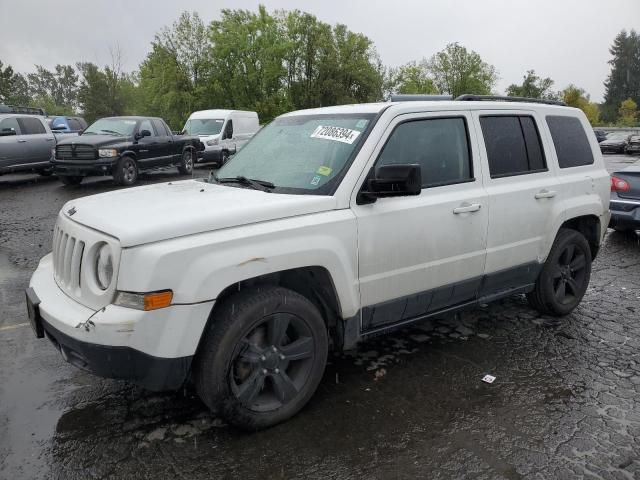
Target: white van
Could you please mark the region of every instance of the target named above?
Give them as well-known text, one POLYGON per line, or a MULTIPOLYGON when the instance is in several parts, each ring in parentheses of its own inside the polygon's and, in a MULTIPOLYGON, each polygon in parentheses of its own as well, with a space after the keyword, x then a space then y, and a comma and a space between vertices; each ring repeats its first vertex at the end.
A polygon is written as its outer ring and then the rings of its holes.
POLYGON ((233 110, 205 110, 192 113, 182 130, 189 135, 197 135, 206 147, 198 161, 203 162, 213 162, 220 166, 226 163, 227 159, 243 146, 259 130, 259 120, 256 112, 233 110))

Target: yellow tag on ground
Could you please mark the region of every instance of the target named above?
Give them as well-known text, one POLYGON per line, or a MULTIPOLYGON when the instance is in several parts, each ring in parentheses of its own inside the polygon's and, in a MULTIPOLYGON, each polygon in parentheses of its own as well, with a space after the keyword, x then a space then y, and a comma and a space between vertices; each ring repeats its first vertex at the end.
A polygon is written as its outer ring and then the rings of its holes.
POLYGON ((316 173, 325 176, 327 176, 331 174, 332 170, 330 167, 322 166, 320 166, 317 171, 316 173))

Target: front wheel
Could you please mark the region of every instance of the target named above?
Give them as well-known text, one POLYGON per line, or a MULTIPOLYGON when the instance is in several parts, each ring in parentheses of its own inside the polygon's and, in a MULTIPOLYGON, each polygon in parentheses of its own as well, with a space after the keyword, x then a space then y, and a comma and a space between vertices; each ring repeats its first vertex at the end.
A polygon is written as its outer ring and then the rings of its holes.
POLYGON ((194 162, 194 156, 192 150, 185 150, 182 155, 180 163, 178 167, 178 171, 182 174, 192 174, 193 170, 194 162))
POLYGON ((220 167, 227 163, 229 158, 229 154, 227 150, 221 152, 221 157, 219 163, 219 165, 220 167))
POLYGON ((586 239, 580 232, 569 229, 561 229, 558 234, 532 292, 527 295, 530 304, 541 313, 556 316, 566 315, 575 309, 582 299, 589 284, 592 260, 590 247, 586 239))
POLYGON ((130 186, 136 183, 138 176, 138 169, 137 164, 135 160, 129 157, 122 157, 118 162, 114 174, 114 180, 116 184, 124 186, 130 186))
POLYGON ((322 377, 327 359, 328 343, 326 326, 318 310, 309 300, 295 292, 281 287, 266 287, 246 290, 227 299, 216 312, 205 333, 205 338, 195 359, 194 375, 198 392, 205 404, 222 415, 230 423, 244 430, 256 430, 269 427, 292 417, 306 404, 315 391, 322 377))

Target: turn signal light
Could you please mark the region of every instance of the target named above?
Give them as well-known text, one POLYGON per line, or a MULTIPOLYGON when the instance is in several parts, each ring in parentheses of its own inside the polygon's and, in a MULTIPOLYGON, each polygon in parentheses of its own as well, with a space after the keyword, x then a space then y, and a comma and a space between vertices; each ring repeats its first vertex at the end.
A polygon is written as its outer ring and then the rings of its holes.
POLYGON ((168 290, 168 291, 157 292, 153 293, 149 293, 144 296, 144 310, 147 311, 168 307, 171 303, 173 295, 172 291, 168 290))
POLYGON ((625 192, 629 191, 631 187, 630 186, 628 182, 623 179, 620 178, 615 176, 611 176, 611 191, 613 192, 620 191, 625 192))

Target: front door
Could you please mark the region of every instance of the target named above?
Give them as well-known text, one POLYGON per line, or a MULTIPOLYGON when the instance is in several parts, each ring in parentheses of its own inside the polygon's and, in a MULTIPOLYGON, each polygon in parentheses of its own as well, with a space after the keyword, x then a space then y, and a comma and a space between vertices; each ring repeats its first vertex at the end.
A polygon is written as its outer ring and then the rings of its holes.
POLYGON ((152 135, 143 137, 138 140, 139 147, 138 154, 138 163, 141 168, 148 168, 161 164, 163 155, 162 150, 162 145, 160 144, 158 135, 150 119, 143 119, 139 125, 138 132, 142 132, 144 130, 148 130, 152 135))
POLYGON ((475 300, 484 270, 488 215, 488 200, 482 182, 477 144, 471 140, 472 118, 465 112, 399 115, 391 124, 374 152, 375 166, 390 164, 421 164, 423 189, 419 196, 381 198, 370 204, 358 205, 355 199, 352 203, 358 226, 359 276, 362 311, 362 331, 370 331, 475 300))
POLYGON ((16 117, 6 117, 0 121, 0 132, 4 132, 4 135, 0 136, 0 168, 11 166, 22 162, 18 161, 24 148, 24 144, 26 143, 26 136, 23 137, 16 117))

